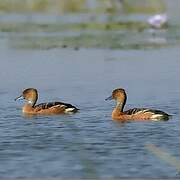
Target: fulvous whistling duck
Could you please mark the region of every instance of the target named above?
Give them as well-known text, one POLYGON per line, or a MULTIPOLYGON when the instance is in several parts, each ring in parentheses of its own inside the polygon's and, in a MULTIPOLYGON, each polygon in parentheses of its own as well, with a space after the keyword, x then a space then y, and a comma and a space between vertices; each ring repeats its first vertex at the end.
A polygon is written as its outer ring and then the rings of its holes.
POLYGON ((77 112, 79 109, 72 105, 67 103, 59 102, 55 102, 43 103, 36 105, 36 104, 38 97, 38 92, 36 89, 32 88, 28 88, 23 91, 22 95, 18 96, 20 97, 15 98, 15 100, 22 99, 28 100, 27 101, 23 107, 22 110, 23 113, 33 115, 39 114, 43 115, 43 114, 47 115, 60 114, 69 114, 77 112))
POLYGON ((125 90, 121 88, 113 90, 112 95, 109 97, 105 99, 107 100, 111 100, 113 99, 117 101, 117 104, 112 113, 112 119, 115 120, 125 121, 128 120, 151 120, 155 121, 162 120, 168 120, 170 116, 166 113, 162 111, 158 110, 151 109, 145 108, 136 108, 130 109, 126 111, 123 111, 127 98, 127 96, 125 90))

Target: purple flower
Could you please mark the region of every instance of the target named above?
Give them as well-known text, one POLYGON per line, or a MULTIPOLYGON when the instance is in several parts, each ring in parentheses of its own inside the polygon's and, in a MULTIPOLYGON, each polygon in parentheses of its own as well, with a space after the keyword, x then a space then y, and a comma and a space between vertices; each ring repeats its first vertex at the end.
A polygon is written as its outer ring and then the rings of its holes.
POLYGON ((154 28, 161 28, 165 25, 167 24, 167 15, 165 14, 158 14, 156 15, 155 15, 151 17, 148 19, 148 23, 154 28))

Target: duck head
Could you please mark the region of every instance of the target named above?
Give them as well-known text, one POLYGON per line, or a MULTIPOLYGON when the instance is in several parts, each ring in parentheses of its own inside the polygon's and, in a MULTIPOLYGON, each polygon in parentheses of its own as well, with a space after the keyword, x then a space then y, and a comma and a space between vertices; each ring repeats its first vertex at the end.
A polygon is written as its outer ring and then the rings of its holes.
POLYGON ((125 90, 121 88, 120 88, 113 90, 112 95, 105 99, 106 100, 113 100, 113 99, 117 101, 117 108, 119 108, 121 112, 122 111, 123 111, 124 106, 126 102, 127 96, 125 90))
POLYGON ((18 100, 23 99, 27 100, 28 104, 31 104, 29 105, 34 106, 38 98, 38 93, 36 89, 32 88, 27 88, 29 89, 25 89, 22 93, 21 95, 14 99, 16 100, 14 101, 18 100))

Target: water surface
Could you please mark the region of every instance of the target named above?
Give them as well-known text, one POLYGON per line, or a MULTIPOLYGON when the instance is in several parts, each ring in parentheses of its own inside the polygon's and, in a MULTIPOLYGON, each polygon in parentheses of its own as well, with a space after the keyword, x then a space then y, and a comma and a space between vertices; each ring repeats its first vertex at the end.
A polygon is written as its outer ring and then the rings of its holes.
POLYGON ((145 144, 151 143, 165 150, 179 158, 179 140, 180 134, 179 129, 180 123, 179 104, 180 100, 179 95, 180 91, 179 84, 179 72, 180 62, 178 57, 180 56, 178 48, 166 48, 159 50, 150 50, 146 51, 132 50, 108 50, 82 49, 78 51, 71 49, 55 49, 46 51, 40 50, 36 51, 30 50, 3 50, 0 55, 1 63, 0 71, 1 91, 0 112, 1 116, 0 125, 1 129, 0 138, 1 145, 0 152, 1 167, 0 172, 2 178, 21 178, 66 177, 70 178, 74 177, 79 178, 94 178, 145 177, 177 177, 177 172, 175 168, 166 163, 154 156, 145 148, 145 144), (133 107, 148 107, 157 108, 173 115, 171 120, 164 122, 131 122, 123 124, 115 122, 111 120, 111 112, 115 102, 105 102, 104 99, 111 94, 112 89, 117 87, 122 87, 126 89, 128 94, 128 100, 126 109, 133 107), (57 100, 69 102, 81 108, 80 112, 74 115, 60 116, 38 116, 29 118, 22 115, 21 110, 22 102, 14 102, 14 98, 20 94, 22 89, 29 87, 35 87, 39 90, 40 94, 39 102, 57 100))
POLYGON ((173 156, 180 162, 180 130, 180 98, 179 69, 180 65, 179 30, 179 20, 177 15, 170 19, 168 28, 153 30, 146 23, 148 16, 143 14, 119 15, 112 16, 108 14, 95 15, 91 14, 66 15, 32 14, 1 13, 0 18, 0 80, 1 84, 0 91, 0 178, 11 178, 15 179, 24 178, 29 179, 59 178, 80 179, 88 178, 97 179, 129 177, 179 178, 178 168, 173 166, 156 156, 146 148, 146 144, 153 144, 173 156), (147 107, 161 110, 173 115, 169 121, 161 122, 137 122, 119 123, 111 120, 111 113, 116 102, 106 102, 105 98, 109 96, 113 89, 118 87, 125 88, 128 95, 126 109, 137 107, 147 107), (28 117, 21 114, 22 101, 15 102, 14 98, 20 95, 22 90, 31 87, 37 88, 39 92, 39 102, 62 101, 70 103, 80 108, 80 112, 73 115, 51 116, 40 116, 28 117))

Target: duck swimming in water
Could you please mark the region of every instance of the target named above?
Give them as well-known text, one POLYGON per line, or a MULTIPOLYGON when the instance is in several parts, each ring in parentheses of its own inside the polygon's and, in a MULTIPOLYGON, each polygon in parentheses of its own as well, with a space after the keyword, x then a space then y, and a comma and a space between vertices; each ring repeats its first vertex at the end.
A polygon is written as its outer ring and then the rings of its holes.
POLYGON ((151 109, 145 108, 136 108, 130 109, 126 111, 122 111, 124 110, 124 108, 127 98, 127 96, 125 90, 121 88, 120 88, 113 90, 112 95, 105 100, 111 100, 113 99, 117 101, 117 104, 112 113, 112 119, 115 120, 123 121, 130 120, 151 120, 155 121, 162 120, 168 120, 170 116, 170 115, 162 111, 158 110, 151 109))
POLYGON ((62 114, 69 114, 77 112, 79 109, 72 105, 67 103, 59 102, 53 102, 43 103, 36 105, 36 104, 38 97, 38 92, 36 89, 32 88, 27 88, 29 89, 25 89, 19 97, 15 98, 15 100, 22 99, 28 100, 27 101, 23 107, 22 110, 23 113, 33 115, 39 115, 37 114, 45 115, 62 114))

